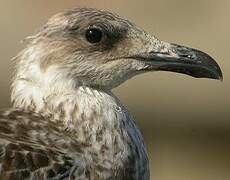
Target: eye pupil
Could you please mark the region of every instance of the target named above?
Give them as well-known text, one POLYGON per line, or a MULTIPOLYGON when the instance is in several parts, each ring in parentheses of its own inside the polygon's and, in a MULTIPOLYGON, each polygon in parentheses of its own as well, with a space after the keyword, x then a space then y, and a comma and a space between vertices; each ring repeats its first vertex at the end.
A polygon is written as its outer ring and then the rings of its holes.
POLYGON ((102 38, 102 34, 101 30, 94 28, 89 28, 86 32, 85 36, 86 36, 87 41, 91 43, 96 43, 100 42, 102 38))

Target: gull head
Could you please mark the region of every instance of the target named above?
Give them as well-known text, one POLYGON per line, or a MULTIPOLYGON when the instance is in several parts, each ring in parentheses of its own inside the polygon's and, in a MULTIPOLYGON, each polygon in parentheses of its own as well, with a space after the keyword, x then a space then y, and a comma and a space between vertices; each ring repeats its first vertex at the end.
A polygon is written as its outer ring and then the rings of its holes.
POLYGON ((35 35, 28 37, 28 46, 15 58, 18 62, 17 71, 15 81, 26 81, 29 83, 35 84, 39 87, 43 86, 53 88, 51 87, 65 88, 69 86, 76 87, 83 86, 101 89, 109 90, 119 85, 128 79, 138 74, 151 71, 171 71, 186 74, 198 78, 203 78, 222 79, 222 73, 220 68, 216 62, 207 54, 198 50, 174 44, 171 44, 160 40, 154 36, 149 34, 128 20, 108 11, 85 8, 78 8, 54 15, 35 35))

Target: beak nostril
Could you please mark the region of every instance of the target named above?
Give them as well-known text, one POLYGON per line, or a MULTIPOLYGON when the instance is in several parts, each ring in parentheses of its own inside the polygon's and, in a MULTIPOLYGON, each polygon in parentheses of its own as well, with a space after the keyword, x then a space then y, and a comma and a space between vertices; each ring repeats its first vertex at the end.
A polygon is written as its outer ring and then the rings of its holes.
POLYGON ((187 58, 192 59, 192 55, 184 54, 182 54, 181 57, 183 57, 187 58))

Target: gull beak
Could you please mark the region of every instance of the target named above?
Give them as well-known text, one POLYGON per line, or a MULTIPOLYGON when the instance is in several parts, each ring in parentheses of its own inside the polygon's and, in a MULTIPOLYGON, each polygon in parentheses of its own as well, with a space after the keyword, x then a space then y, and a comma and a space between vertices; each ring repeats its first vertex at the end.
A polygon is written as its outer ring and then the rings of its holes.
POLYGON ((175 44, 163 43, 164 44, 159 51, 152 51, 148 53, 138 54, 140 55, 133 57, 136 59, 144 61, 147 63, 147 69, 145 70, 167 71, 175 72, 180 73, 186 74, 197 78, 208 78, 220 80, 223 80, 223 77, 221 69, 214 59, 207 54, 198 50, 178 45, 175 44))

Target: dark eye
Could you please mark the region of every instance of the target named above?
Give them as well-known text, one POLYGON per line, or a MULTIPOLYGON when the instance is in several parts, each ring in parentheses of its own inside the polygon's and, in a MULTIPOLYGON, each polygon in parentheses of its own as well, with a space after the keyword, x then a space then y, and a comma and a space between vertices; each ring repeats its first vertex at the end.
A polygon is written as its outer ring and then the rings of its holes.
POLYGON ((93 43, 99 43, 102 39, 103 34, 101 30, 96 28, 91 28, 87 29, 87 30, 85 34, 85 36, 88 42, 93 43))

